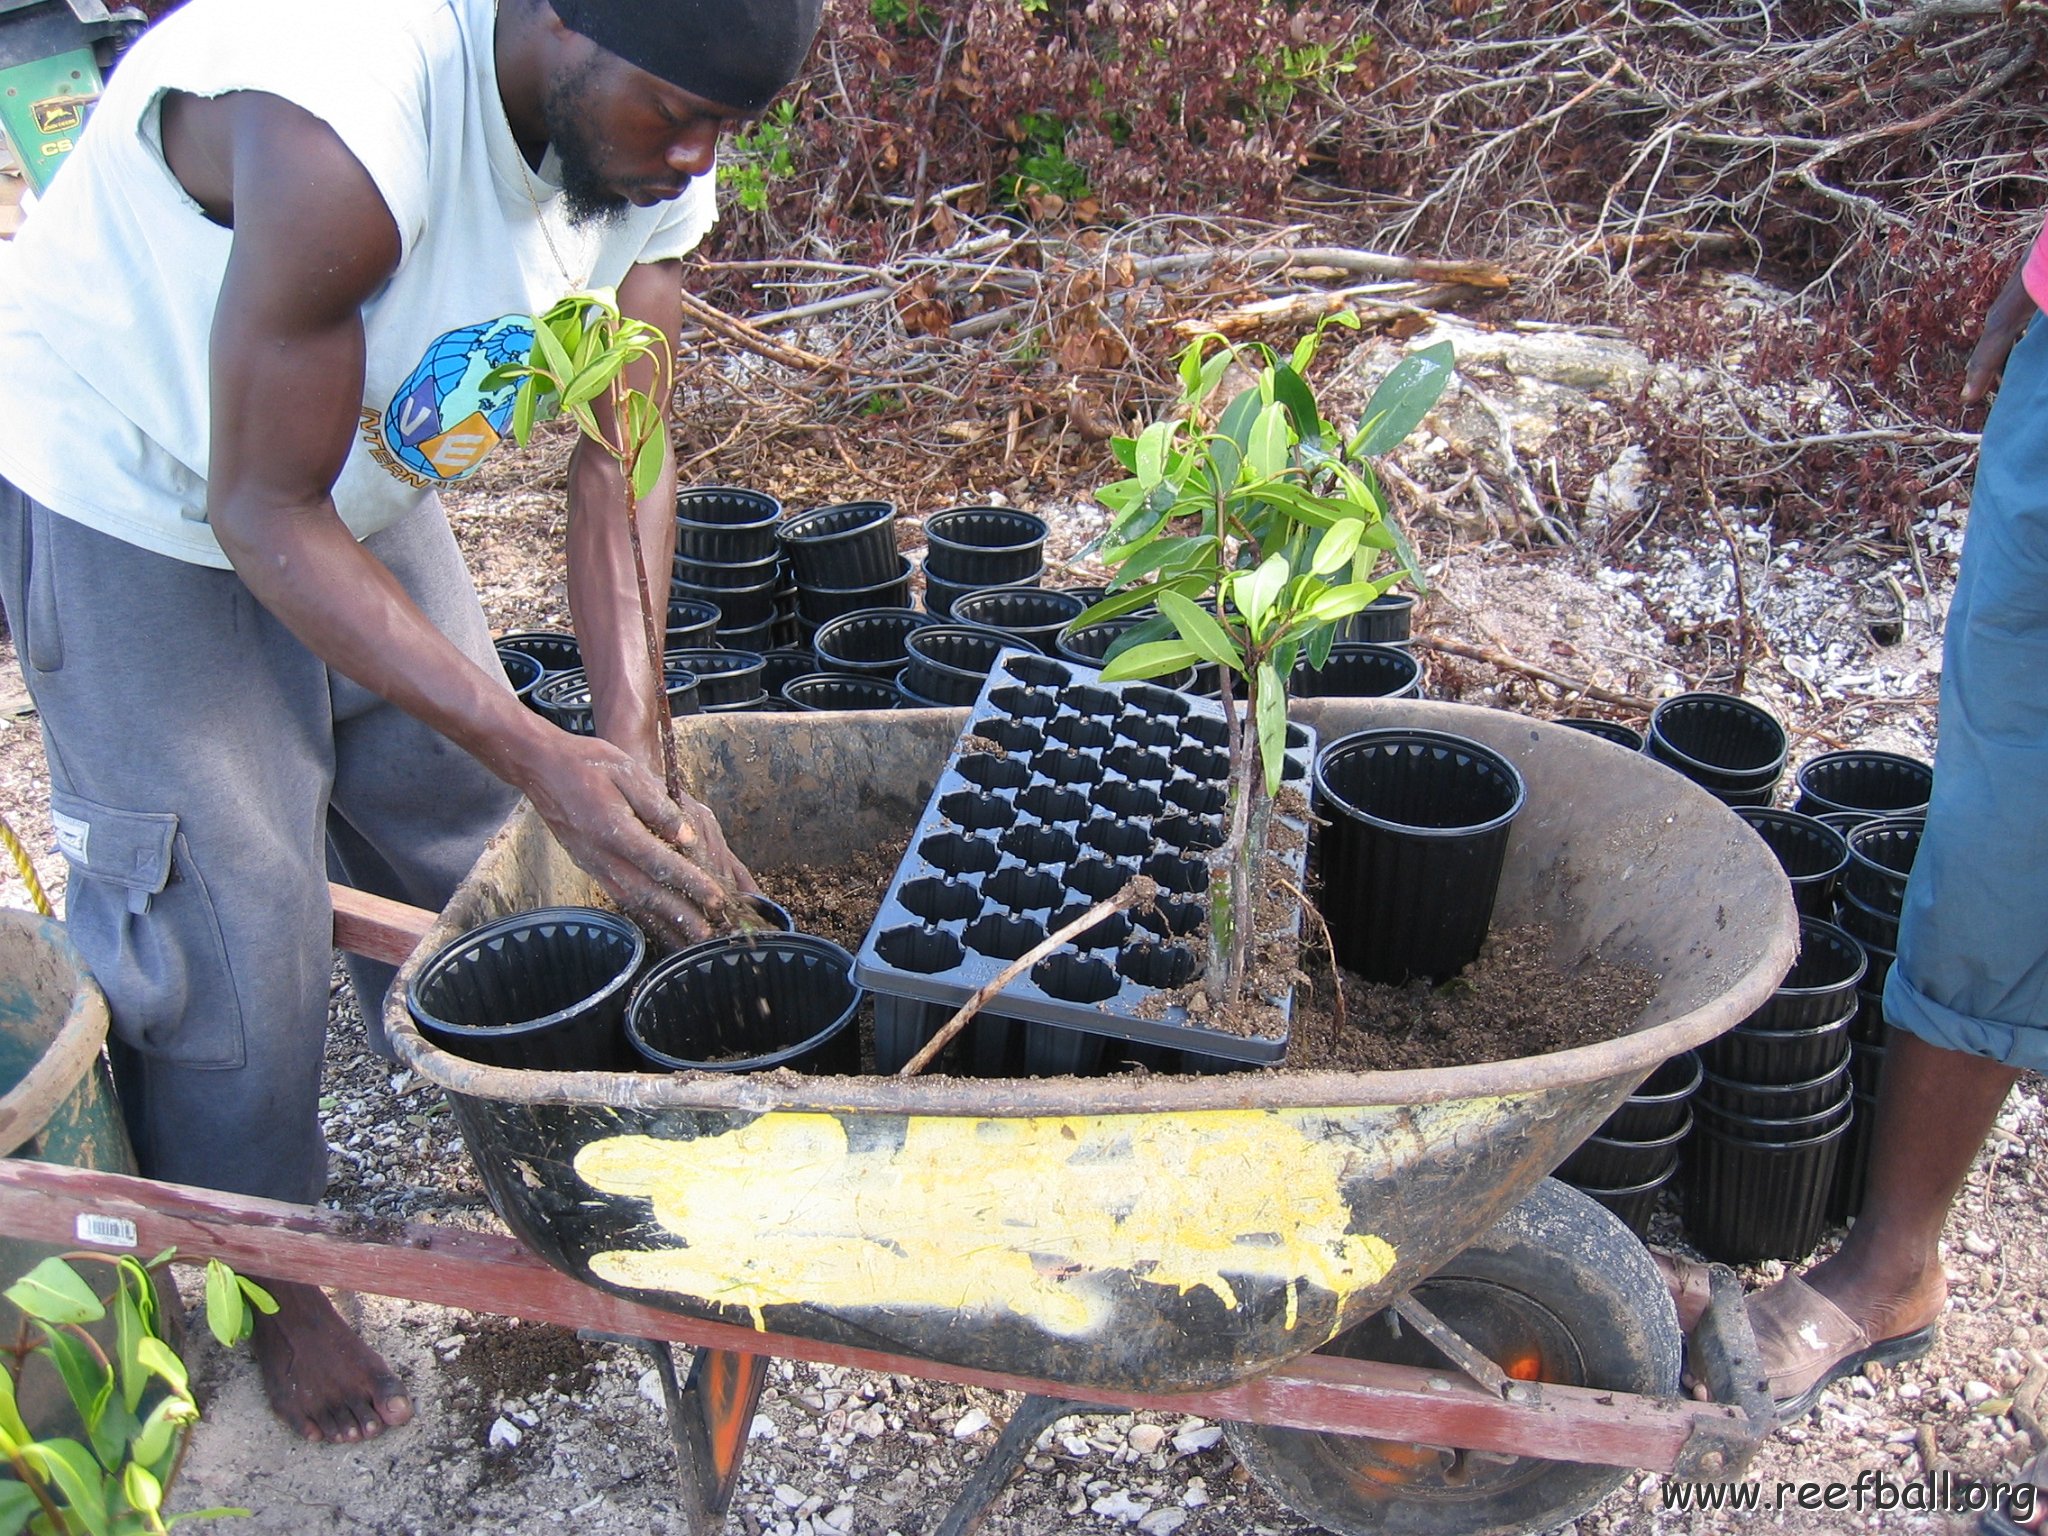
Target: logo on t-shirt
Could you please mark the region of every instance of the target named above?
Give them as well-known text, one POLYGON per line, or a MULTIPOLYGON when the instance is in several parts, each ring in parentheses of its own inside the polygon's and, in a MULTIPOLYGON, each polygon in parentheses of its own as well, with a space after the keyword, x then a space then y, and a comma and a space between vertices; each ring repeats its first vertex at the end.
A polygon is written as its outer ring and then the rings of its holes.
POLYGON ((397 477, 415 486, 461 479, 474 471, 504 436, 512 416, 517 386, 509 383, 487 388, 485 379, 498 366, 525 362, 533 345, 532 321, 527 315, 509 315, 447 332, 430 345, 380 417, 367 409, 363 414, 364 435, 378 461, 397 477))

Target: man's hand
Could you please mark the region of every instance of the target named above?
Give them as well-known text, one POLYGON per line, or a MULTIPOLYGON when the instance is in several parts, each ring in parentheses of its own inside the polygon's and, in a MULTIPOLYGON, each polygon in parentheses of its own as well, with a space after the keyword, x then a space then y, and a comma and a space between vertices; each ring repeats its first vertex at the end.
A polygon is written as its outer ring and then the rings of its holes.
POLYGON ((2024 263, 2014 273, 1987 311, 1982 333, 1967 362, 1962 397, 1965 404, 1976 404, 1997 386, 2010 351, 2038 311, 2035 302, 2025 288, 2023 279, 2024 263))
POLYGON ((714 817, 704 805, 687 797, 680 803, 667 797, 657 776, 622 749, 604 740, 561 734, 560 745, 525 758, 519 783, 566 852, 619 902, 623 911, 655 935, 677 944, 697 941, 734 927, 727 909, 733 897, 758 890, 750 874, 730 850, 714 817))

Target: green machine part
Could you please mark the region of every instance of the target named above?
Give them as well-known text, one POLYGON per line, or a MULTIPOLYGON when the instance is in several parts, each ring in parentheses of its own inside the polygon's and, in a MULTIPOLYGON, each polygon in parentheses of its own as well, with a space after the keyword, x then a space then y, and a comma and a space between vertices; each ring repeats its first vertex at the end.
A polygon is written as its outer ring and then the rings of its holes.
POLYGON ((141 14, 129 7, 110 11, 102 0, 0 0, 0 128, 29 186, 40 195, 74 145, 103 86, 103 62, 144 23, 141 14))

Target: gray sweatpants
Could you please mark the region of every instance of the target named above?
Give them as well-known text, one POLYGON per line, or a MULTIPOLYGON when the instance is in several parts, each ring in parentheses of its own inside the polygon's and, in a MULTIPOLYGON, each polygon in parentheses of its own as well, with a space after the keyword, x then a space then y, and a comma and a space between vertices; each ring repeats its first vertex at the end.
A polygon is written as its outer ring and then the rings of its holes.
MULTIPOLYGON (((156 555, 56 515, 0 479, 0 597, 45 734, 57 842, 69 861, 66 927, 110 1000, 116 1082, 143 1174, 158 1179, 305 1203, 325 1189, 327 1155, 316 1112, 333 958, 328 879, 438 910, 513 806, 515 793, 442 736, 326 667, 254 599, 237 575, 156 555)), ((490 671, 498 667, 473 585, 438 504, 365 541, 440 629, 490 671)), ((351 972, 375 1044, 390 968, 352 961, 351 972)))

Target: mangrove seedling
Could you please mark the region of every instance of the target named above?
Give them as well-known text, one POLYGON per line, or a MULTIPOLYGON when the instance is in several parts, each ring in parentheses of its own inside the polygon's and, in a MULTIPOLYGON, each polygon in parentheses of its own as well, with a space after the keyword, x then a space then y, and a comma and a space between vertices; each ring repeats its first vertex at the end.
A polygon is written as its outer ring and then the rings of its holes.
MULTIPOLYGON (((14 1478, 0 1481, 0 1536, 158 1536, 184 1521, 247 1515, 249 1510, 223 1507, 168 1516, 163 1504, 199 1415, 184 1364, 166 1341, 153 1274, 173 1257, 169 1250, 145 1264, 131 1257, 82 1252, 44 1259, 4 1291, 23 1317, 21 1334, 0 1348, 0 1450, 14 1478), (18 1389, 24 1368, 33 1357, 48 1361, 62 1385, 76 1425, 28 1425, 18 1389), (115 1280, 111 1296, 103 1300, 73 1262, 110 1265, 115 1280), (94 1330, 112 1312, 113 1328, 94 1330), (75 1427, 82 1436, 50 1432, 75 1427)), ((233 1346, 251 1332, 254 1310, 275 1313, 276 1303, 264 1289, 215 1259, 207 1265, 205 1304, 209 1328, 224 1346, 233 1346)))
POLYGON ((1216 667, 1228 730, 1229 785, 1224 842, 1212 857, 1209 894, 1210 946, 1203 986, 1213 1004, 1241 1002, 1255 921, 1256 865, 1264 849, 1283 768, 1290 675, 1299 657, 1323 665, 1341 624, 1403 580, 1422 585, 1414 553, 1390 516, 1370 461, 1407 437, 1439 397, 1454 367, 1449 343, 1434 344, 1401 360, 1374 392, 1357 431, 1347 438, 1326 418, 1306 376, 1329 324, 1359 327, 1348 311, 1325 319, 1284 358, 1263 343, 1238 344, 1213 334, 1196 339, 1177 359, 1181 393, 1171 413, 1111 447, 1126 476, 1097 492, 1113 516, 1101 556, 1115 571, 1106 596, 1075 621, 1094 624, 1156 606, 1158 612, 1121 636, 1106 656, 1105 681, 1150 678, 1191 666, 1216 667), (1211 417, 1211 406, 1235 363, 1251 371, 1252 380, 1211 417))
POLYGON ((651 397, 625 383, 625 370, 634 363, 651 362, 657 382, 669 378, 669 339, 657 328, 622 314, 612 291, 583 291, 565 297, 533 321, 534 346, 526 362, 502 364, 485 379, 487 389, 518 383, 512 425, 516 443, 526 447, 537 424, 566 413, 584 436, 618 463, 625 488, 624 517, 633 559, 646 647, 655 687, 653 708, 666 790, 672 799, 681 795, 673 729, 664 701, 663 633, 666 603, 658 604, 650 587, 635 509, 659 484, 668 459, 663 415, 651 397), (597 402, 607 403, 609 424, 599 417, 597 402))

